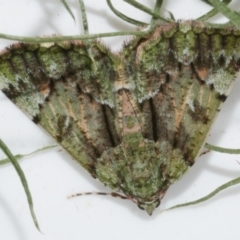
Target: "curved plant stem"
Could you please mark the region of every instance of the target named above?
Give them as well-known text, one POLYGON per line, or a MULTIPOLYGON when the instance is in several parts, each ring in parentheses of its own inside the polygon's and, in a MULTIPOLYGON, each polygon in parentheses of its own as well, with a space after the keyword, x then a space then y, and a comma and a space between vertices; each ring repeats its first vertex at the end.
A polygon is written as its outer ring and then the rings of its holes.
POLYGON ((208 0, 209 3, 213 6, 214 6, 215 9, 220 12, 225 16, 233 23, 234 23, 234 25, 240 28, 240 14, 233 10, 228 7, 227 6, 226 4, 218 0, 208 0))
POLYGON ((182 207, 193 205, 206 201, 214 196, 218 193, 232 186, 236 185, 240 183, 240 177, 237 178, 226 183, 222 185, 213 191, 209 194, 204 197, 194 201, 182 204, 179 204, 166 209, 164 210, 169 210, 182 207))
MULTIPOLYGON (((118 32, 112 32, 104 33, 92 34, 76 35, 64 36, 42 37, 29 37, 12 35, 1 33, 0 34, 0 38, 4 39, 20 41, 20 42, 33 43, 38 43, 59 42, 64 41, 79 40, 94 39, 98 38, 120 36, 127 36, 131 35, 140 36, 145 34, 147 32, 141 31, 120 31, 118 32)), ((235 21, 240 27, 240 16, 238 13, 234 12, 227 7, 224 3, 221 3, 221 9, 226 10, 227 14, 233 14, 235 15, 230 18, 232 19, 230 20, 235 19, 236 15, 239 18, 235 21)), ((163 0, 157 0, 156 5, 153 12, 157 14, 158 14, 162 5, 163 0)), ((232 23, 218 24, 214 24, 208 23, 208 25, 213 27, 220 28, 230 26, 232 26, 232 23)), ((153 16, 151 25, 153 28, 155 21, 156 23, 156 20, 153 16)), ((113 7, 110 1, 111 0, 107 0, 108 3, 113 7)), ((148 26, 149 25, 145 23, 141 23, 146 25, 144 26, 148 26)), ((169 19, 164 19, 167 21, 172 21, 169 19)), ((209 0, 209 2, 212 1, 216 2, 214 0, 209 0)), ((134 23, 133 23, 131 24, 138 25, 134 23)), ((224 1, 228 1, 230 0, 226 0, 224 1)), ((123 18, 118 16, 124 20, 123 18)), ((112 7, 111 10, 113 11, 112 7)))
POLYGON ((84 3, 82 0, 79 0, 79 3, 82 17, 82 21, 84 32, 84 34, 88 35, 89 34, 89 30, 87 17, 84 3))
MULTIPOLYGON (((26 154, 22 154, 14 155, 15 160, 19 160, 23 158, 34 154, 42 151, 56 147, 58 145, 54 145, 50 146, 47 146, 36 150, 30 153, 26 154)), ((0 166, 8 163, 12 163, 11 162, 9 158, 5 158, 5 159, 0 160, 0 166)))
POLYGON ((63 4, 65 8, 72 18, 73 18, 73 19, 75 23, 75 19, 74 15, 69 6, 65 0, 60 0, 63 4))
POLYGON ((111 2, 111 0, 106 0, 109 7, 114 14, 123 20, 129 23, 140 27, 140 26, 143 27, 141 26, 145 27, 149 25, 148 24, 140 21, 138 21, 134 19, 128 17, 117 10, 115 9, 111 2))
POLYGON ((156 12, 147 7, 142 4, 139 3, 134 0, 124 0, 124 1, 138 9, 146 13, 147 13, 153 17, 157 19, 164 20, 162 21, 168 22, 172 22, 170 21, 172 20, 165 18, 158 13, 160 12, 156 12))
MULTIPOLYGON (((219 13, 219 11, 215 8, 213 9, 207 13, 196 19, 197 20, 201 21, 205 21, 219 13)), ((223 0, 223 4, 224 2, 227 6, 232 0, 223 0)), ((204 2, 208 4, 210 3, 207 1, 205 1, 201 0, 204 2)))
POLYGON ((0 34, 0 38, 4 39, 20 41, 20 42, 33 43, 40 43, 59 42, 63 41, 80 40, 93 39, 105 37, 124 36, 134 35, 139 36, 140 36, 146 33, 142 31, 121 31, 119 32, 115 32, 103 33, 84 35, 76 35, 62 36, 42 37, 28 37, 22 36, 12 35, 1 33, 0 34))
POLYGON ((230 154, 240 154, 240 149, 232 149, 219 147, 212 145, 211 145, 207 143, 206 142, 205 146, 207 149, 212 150, 218 152, 230 154))
MULTIPOLYGON (((157 0, 155 4, 154 10, 153 10, 155 14, 158 14, 160 11, 163 1, 164 0, 157 0)), ((153 16, 151 20, 151 23, 150 24, 152 29, 155 25, 157 20, 154 16, 153 16)))
POLYGON ((37 229, 40 231, 39 224, 38 224, 36 216, 34 211, 33 202, 31 195, 26 178, 23 171, 22 170, 19 164, 11 152, 1 139, 0 140, 0 147, 5 154, 9 159, 13 165, 20 179, 25 191, 27 198, 27 199, 32 217, 32 218, 37 229))

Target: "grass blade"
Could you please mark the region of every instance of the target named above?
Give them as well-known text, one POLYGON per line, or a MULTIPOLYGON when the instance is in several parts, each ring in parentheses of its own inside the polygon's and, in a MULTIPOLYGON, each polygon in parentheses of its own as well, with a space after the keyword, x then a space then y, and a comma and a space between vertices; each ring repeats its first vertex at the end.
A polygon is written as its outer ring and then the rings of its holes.
POLYGON ((0 147, 5 154, 9 159, 13 165, 18 174, 19 177, 24 188, 27 198, 29 206, 33 221, 37 229, 40 231, 39 224, 38 224, 36 216, 34 211, 33 202, 31 195, 26 178, 23 171, 22 170, 19 164, 9 149, 1 139, 0 140, 0 147))

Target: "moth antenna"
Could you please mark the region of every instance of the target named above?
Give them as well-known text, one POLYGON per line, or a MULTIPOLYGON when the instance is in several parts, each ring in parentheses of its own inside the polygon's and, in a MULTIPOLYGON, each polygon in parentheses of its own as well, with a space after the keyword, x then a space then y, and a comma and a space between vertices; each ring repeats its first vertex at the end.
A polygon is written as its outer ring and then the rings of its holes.
POLYGON ((79 193, 71 195, 67 197, 68 199, 80 196, 89 195, 98 195, 111 196, 116 198, 125 199, 129 199, 130 201, 130 198, 126 196, 124 196, 118 193, 114 192, 109 193, 101 192, 82 192, 84 193, 79 193))

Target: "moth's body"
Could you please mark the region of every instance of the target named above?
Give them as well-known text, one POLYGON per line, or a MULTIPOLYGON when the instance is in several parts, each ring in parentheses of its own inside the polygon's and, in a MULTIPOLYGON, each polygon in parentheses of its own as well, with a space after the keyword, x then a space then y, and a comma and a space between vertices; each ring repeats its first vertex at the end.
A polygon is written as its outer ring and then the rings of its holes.
POLYGON ((52 136, 94 177, 98 179, 113 190, 121 192, 134 202, 151 214, 158 205, 170 185, 181 177, 184 172, 193 164, 204 142, 208 132, 220 108, 221 103, 225 100, 235 75, 239 68, 240 51, 239 30, 233 29, 217 29, 209 28, 198 22, 183 22, 159 25, 149 34, 135 39, 127 44, 118 55, 114 55, 98 42, 92 42, 90 50, 84 42, 70 42, 48 46, 33 44, 17 44, 0 55, 0 87, 7 96, 30 116, 34 122, 40 125, 52 136))

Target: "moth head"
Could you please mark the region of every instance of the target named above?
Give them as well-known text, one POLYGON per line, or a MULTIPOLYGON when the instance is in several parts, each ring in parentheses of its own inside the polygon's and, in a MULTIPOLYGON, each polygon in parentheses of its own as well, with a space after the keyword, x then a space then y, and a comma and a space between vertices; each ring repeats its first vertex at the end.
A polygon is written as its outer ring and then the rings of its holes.
POLYGON ((139 203, 141 202, 137 203, 138 207, 142 210, 144 210, 151 216, 153 212, 160 204, 160 199, 156 199, 158 200, 151 202, 139 203))

